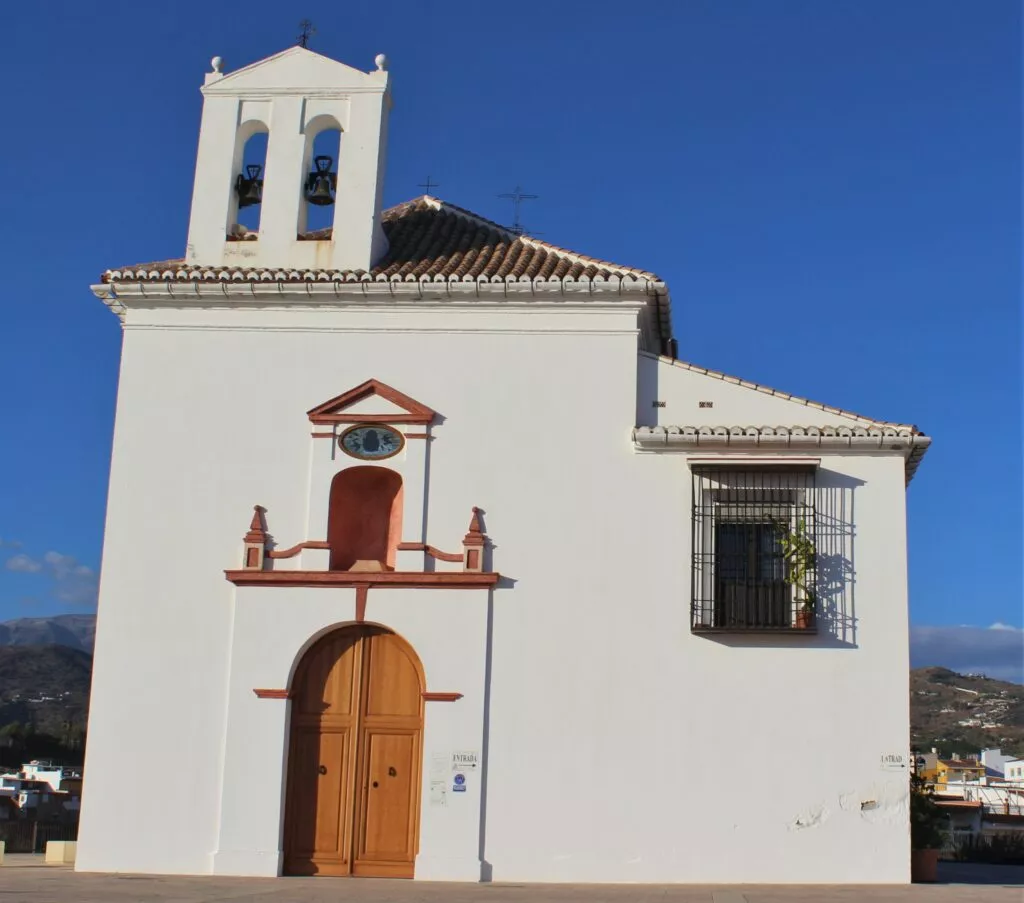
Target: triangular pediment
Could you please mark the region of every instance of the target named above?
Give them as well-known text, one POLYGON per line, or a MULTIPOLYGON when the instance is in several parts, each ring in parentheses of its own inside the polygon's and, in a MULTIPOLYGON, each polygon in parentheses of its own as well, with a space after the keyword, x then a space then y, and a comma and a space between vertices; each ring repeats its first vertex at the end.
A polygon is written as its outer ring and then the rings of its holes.
POLYGON ((423 404, 391 387, 374 379, 371 379, 327 401, 308 411, 309 420, 315 424, 326 424, 376 422, 402 424, 430 424, 434 418, 435 412, 423 404))
POLYGON ((301 47, 293 47, 272 56, 244 67, 204 86, 204 94, 248 92, 273 89, 278 92, 282 90, 297 91, 314 89, 363 90, 380 85, 380 77, 383 73, 369 74, 301 47))

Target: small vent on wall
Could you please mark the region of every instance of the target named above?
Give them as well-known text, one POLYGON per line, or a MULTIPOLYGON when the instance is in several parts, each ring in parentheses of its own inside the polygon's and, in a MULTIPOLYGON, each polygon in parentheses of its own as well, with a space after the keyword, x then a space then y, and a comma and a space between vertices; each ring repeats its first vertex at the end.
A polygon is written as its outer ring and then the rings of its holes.
POLYGON ((662 401, 653 401, 652 404, 654 408, 666 408, 666 402, 662 401))
POLYGON ((699 409, 708 409, 713 408, 713 401, 699 401, 699 409))

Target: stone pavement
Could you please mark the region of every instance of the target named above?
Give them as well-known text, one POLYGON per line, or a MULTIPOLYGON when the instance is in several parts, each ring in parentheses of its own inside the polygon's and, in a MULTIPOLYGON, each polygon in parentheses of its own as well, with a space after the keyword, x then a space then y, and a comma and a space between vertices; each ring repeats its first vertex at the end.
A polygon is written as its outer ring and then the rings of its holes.
POLYGON ((41 865, 41 857, 8 856, 0 870, 0 900, 4 903, 201 903, 336 903, 341 900, 356 903, 955 903, 1020 903, 1024 898, 1024 867, 965 866, 945 863, 940 877, 947 881, 985 882, 902 886, 768 886, 704 887, 700 886, 448 884, 372 879, 294 878, 270 879, 76 874, 71 868, 41 865))

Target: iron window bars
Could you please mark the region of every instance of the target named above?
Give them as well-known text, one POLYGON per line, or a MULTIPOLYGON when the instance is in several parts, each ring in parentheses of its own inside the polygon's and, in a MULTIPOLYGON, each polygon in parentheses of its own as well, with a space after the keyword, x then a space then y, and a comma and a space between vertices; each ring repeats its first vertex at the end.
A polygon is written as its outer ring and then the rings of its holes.
POLYGON ((815 473, 814 466, 790 465, 744 470, 732 463, 728 466, 701 465, 692 467, 692 586, 691 627, 694 632, 814 631, 816 614, 815 569, 815 473))

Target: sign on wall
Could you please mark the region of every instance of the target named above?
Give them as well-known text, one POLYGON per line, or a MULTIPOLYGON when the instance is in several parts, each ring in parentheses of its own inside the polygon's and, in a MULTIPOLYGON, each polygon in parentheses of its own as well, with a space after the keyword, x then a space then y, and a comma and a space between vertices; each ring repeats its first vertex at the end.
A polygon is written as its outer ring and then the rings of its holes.
POLYGON ((909 753, 883 753, 880 758, 880 766, 881 770, 894 771, 907 771, 909 768, 909 753))
POLYGON ((479 765, 479 753, 475 751, 457 751, 452 753, 451 760, 451 769, 453 772, 464 771, 473 771, 478 769, 479 765))

